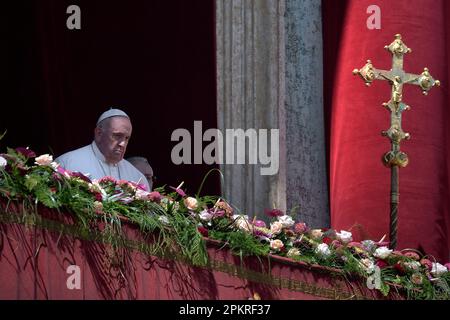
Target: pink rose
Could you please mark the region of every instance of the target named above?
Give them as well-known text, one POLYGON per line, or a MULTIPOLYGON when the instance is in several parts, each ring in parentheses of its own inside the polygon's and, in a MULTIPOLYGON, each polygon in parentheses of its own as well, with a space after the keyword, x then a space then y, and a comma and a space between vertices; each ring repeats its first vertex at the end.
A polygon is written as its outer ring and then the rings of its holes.
POLYGON ((257 227, 266 228, 266 223, 264 221, 260 220, 255 220, 253 223, 253 225, 257 227))
POLYGON ((47 154, 44 154, 40 156, 35 158, 35 164, 42 166, 46 166, 50 165, 53 161, 53 157, 51 155, 47 154))
POLYGON ((275 235, 279 234, 279 232, 280 234, 283 228, 283 226, 281 222, 276 221, 271 224, 271 228, 270 228, 272 233, 275 235))
POLYGON ((150 200, 150 201, 158 203, 160 203, 160 202, 162 198, 161 194, 159 192, 155 191, 151 192, 150 192, 148 196, 150 200))
POLYGON ((300 222, 294 225, 294 231, 299 234, 302 234, 306 232, 307 230, 307 228, 306 223, 300 222))
POLYGON ((419 261, 420 259, 420 257, 418 253, 412 251, 408 251, 404 253, 404 257, 405 256, 416 261, 419 261))
POLYGON ((431 271, 432 270, 432 266, 433 266, 431 261, 428 259, 421 259, 420 262, 420 264, 426 267, 428 271, 431 271))
POLYGON ((271 240, 270 243, 270 248, 274 250, 281 250, 284 246, 283 242, 281 240, 277 239, 275 240, 271 240))
POLYGON ((198 202, 196 198, 190 197, 188 197, 184 199, 184 204, 189 210, 193 210, 193 211, 197 209, 198 207, 198 202))

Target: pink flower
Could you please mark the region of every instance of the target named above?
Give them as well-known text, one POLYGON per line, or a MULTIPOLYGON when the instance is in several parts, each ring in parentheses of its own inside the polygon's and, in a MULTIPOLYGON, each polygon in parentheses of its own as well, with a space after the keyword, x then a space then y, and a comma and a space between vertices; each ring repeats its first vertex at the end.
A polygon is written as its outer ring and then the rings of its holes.
POLYGON ((186 195, 186 194, 181 188, 177 188, 170 186, 171 189, 176 190, 174 191, 182 197, 185 197, 186 195))
POLYGON ((299 234, 302 234, 306 232, 307 230, 307 228, 306 223, 300 222, 294 225, 294 231, 299 234))
POLYGON ((150 192, 148 196, 150 200, 150 201, 158 203, 161 201, 162 197, 160 193, 156 191, 152 191, 154 192, 150 192))
POLYGON ((266 223, 264 221, 260 220, 255 220, 253 223, 254 226, 259 227, 265 228, 266 227, 266 223))
POLYGON ((116 182, 115 178, 114 178, 110 176, 104 176, 106 177, 102 177, 99 181, 99 183, 111 183, 116 184, 116 182))
POLYGON ((426 267, 428 271, 431 271, 432 270, 432 266, 433 266, 431 261, 428 259, 421 259, 420 262, 420 264, 426 267))
POLYGON ((364 249, 364 247, 361 243, 357 242, 351 242, 346 246, 351 247, 355 247, 360 249, 364 249))
POLYGON ((283 216, 284 214, 281 210, 277 209, 274 209, 270 210, 266 209, 264 213, 270 217, 274 217, 283 216))
POLYGON ((35 164, 42 166, 49 166, 53 161, 53 157, 51 155, 47 154, 44 154, 40 156, 35 158, 35 164))
POLYGON ((190 197, 186 197, 183 202, 187 209, 192 210, 196 210, 198 207, 198 202, 196 198, 190 197))
POLYGON ((416 261, 419 261, 420 259, 420 257, 418 253, 412 251, 408 251, 404 253, 404 257, 405 256, 416 261))
POLYGON ((448 264, 447 262, 444 266, 450 271, 450 261, 448 264))
POLYGON ((284 247, 284 243, 281 240, 277 239, 275 240, 271 240, 270 243, 270 248, 274 250, 280 250, 284 247))

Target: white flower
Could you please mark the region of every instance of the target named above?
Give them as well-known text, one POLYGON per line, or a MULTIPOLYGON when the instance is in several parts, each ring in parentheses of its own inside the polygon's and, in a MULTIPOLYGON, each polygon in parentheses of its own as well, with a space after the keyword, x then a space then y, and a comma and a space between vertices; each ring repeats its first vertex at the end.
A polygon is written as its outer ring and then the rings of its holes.
POLYGON ((405 266, 409 269, 413 271, 415 271, 419 270, 420 266, 421 266, 419 262, 417 261, 414 261, 410 262, 405 262, 404 265, 405 266))
POLYGON ((35 164, 42 166, 46 166, 51 165, 51 164, 53 161, 53 157, 51 155, 47 154, 44 154, 40 156, 35 158, 35 164))
POLYGON ((199 218, 204 221, 209 221, 213 218, 213 214, 211 214, 208 210, 204 210, 199 213, 199 218))
POLYGON ((275 235, 280 234, 283 228, 283 224, 281 222, 277 221, 272 223, 271 222, 271 227, 270 229, 271 233, 275 235))
POLYGON ((387 258, 392 252, 393 250, 388 249, 388 248, 384 246, 376 249, 374 253, 374 256, 378 258, 383 259, 387 258))
POLYGON ((284 228, 288 228, 293 226, 295 223, 295 222, 291 217, 287 215, 283 215, 278 217, 278 221, 282 224, 284 228))
POLYGON ((5 168, 7 164, 7 160, 4 158, 0 156, 0 168, 3 168, 1 169, 5 168))
POLYGON ((448 272, 448 269, 446 267, 439 263, 432 263, 432 267, 431 271, 430 271, 433 276, 438 277, 447 272, 448 272))
POLYGON ((291 248, 287 253, 287 256, 290 257, 300 256, 300 252, 299 249, 295 248, 291 248))
POLYGON ((198 202, 196 198, 190 197, 188 197, 184 199, 184 205, 190 210, 196 210, 198 207, 198 202))
POLYGON ((141 200, 149 200, 149 195, 150 193, 146 191, 139 189, 137 189, 135 194, 135 198, 141 200))
POLYGON ((167 216, 159 216, 158 220, 160 221, 165 225, 169 225, 169 218, 168 220, 167 216))
POLYGON ((234 222, 234 223, 238 229, 250 232, 252 231, 252 226, 248 220, 248 216, 238 216, 237 220, 236 218, 234 222))
POLYGON ((342 231, 340 233, 336 233, 337 238, 342 242, 344 243, 348 243, 352 241, 353 240, 352 235, 352 233, 344 230, 340 230, 342 231))
POLYGON ((279 250, 284 247, 284 245, 282 241, 278 239, 274 240, 271 240, 270 243, 270 248, 274 250, 279 250))
POLYGON ((325 243, 319 244, 315 251, 317 254, 323 257, 328 257, 330 254, 331 256, 331 252, 328 245, 325 243))

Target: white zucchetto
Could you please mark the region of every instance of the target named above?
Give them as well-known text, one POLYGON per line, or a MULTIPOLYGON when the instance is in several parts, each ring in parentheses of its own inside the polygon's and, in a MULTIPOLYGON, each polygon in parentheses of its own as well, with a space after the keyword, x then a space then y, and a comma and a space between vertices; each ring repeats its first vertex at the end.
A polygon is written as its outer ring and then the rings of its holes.
POLYGON ((117 116, 121 116, 129 118, 129 116, 123 111, 119 109, 115 109, 111 108, 110 110, 103 112, 97 121, 97 125, 102 121, 108 118, 117 116))

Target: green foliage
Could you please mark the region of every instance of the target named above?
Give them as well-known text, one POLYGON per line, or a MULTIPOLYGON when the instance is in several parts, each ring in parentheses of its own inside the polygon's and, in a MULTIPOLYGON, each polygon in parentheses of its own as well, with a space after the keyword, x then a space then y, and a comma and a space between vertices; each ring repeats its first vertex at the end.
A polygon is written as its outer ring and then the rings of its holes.
POLYGON ((241 257, 250 256, 266 256, 269 252, 269 247, 265 245, 260 242, 250 234, 239 231, 221 231, 211 230, 209 234, 211 238, 225 242, 229 247, 231 249, 232 253, 241 257))
MULTIPOLYGON (((8 149, 7 153, 1 155, 9 165, 0 167, 0 197, 20 204, 24 207, 23 223, 32 224, 38 220, 38 205, 58 211, 71 212, 75 220, 74 227, 80 235, 88 236, 91 230, 97 228, 102 230, 100 241, 111 244, 115 258, 120 258, 119 249, 128 241, 121 230, 124 219, 138 226, 151 245, 138 244, 139 249, 149 254, 171 257, 175 256, 196 266, 207 266, 208 256, 204 236, 220 241, 236 255, 242 258, 250 256, 267 257, 271 254, 286 257, 313 265, 328 267, 328 272, 339 273, 345 277, 356 277, 364 279, 373 274, 366 265, 381 262, 387 265, 381 269, 381 279, 380 292, 386 296, 393 290, 405 290, 409 299, 450 299, 450 271, 432 279, 427 268, 419 263, 413 271, 405 265, 414 262, 411 258, 397 254, 390 255, 382 261, 374 255, 374 249, 366 249, 359 243, 352 245, 338 237, 335 231, 307 230, 305 226, 294 227, 294 220, 287 215, 282 214, 282 218, 274 218, 272 226, 265 227, 243 216, 236 216, 237 208, 233 208, 222 198, 215 196, 200 196, 205 178, 195 197, 188 197, 180 188, 166 193, 166 186, 157 189, 150 193, 139 190, 137 186, 131 183, 104 178, 99 181, 90 181, 87 177, 61 170, 53 163, 42 164, 39 160, 35 160, 32 151, 27 149, 8 149)), ((297 209, 293 207, 291 214, 297 209)))

